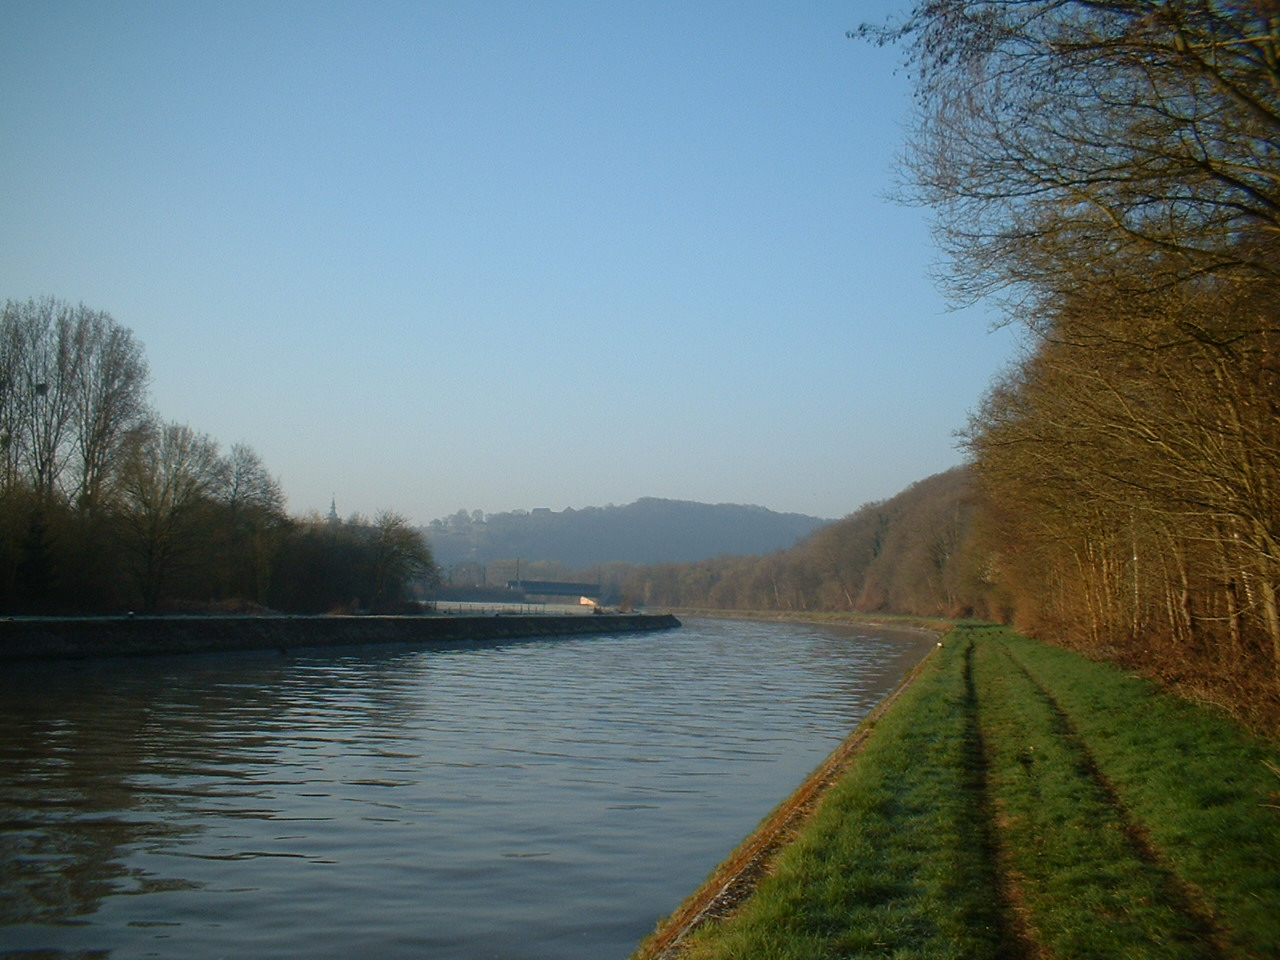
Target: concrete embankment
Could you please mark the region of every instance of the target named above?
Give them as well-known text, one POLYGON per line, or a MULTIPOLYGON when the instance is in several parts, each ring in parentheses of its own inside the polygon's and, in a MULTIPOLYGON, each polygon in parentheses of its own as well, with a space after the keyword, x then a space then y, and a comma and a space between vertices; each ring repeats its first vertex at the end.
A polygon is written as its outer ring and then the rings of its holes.
POLYGON ((672 615, 606 614, 602 615, 460 616, 308 616, 21 618, 0 620, 0 662, 13 661, 184 654, 393 644, 424 647, 449 643, 661 630, 679 627, 681 622, 672 615))

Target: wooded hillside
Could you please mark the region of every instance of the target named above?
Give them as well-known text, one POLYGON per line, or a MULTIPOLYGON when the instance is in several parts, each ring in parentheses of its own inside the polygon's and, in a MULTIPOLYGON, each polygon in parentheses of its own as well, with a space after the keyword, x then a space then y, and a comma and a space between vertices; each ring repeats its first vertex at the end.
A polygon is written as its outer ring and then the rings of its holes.
POLYGON ((703 503, 659 498, 643 498, 624 506, 588 507, 581 509, 518 511, 490 514, 460 512, 432 522, 426 530, 437 560, 446 566, 464 561, 485 564, 498 560, 548 561, 570 569, 583 570, 600 564, 619 563, 641 564, 695 560, 722 554, 759 553, 790 546, 827 520, 793 513, 779 513, 759 506, 703 503))
POLYGON ((971 473, 963 467, 920 481, 889 500, 870 503, 844 519, 822 527, 790 549, 754 556, 724 556, 696 563, 656 565, 633 570, 624 585, 624 593, 645 604, 657 606, 801 612, 832 611, 911 614, 928 617, 1000 616, 999 590, 980 574, 985 557, 979 540, 971 473))
POLYGON ((937 211, 937 234, 951 261, 944 280, 960 301, 994 295, 1027 334, 1026 358, 995 385, 969 424, 965 442, 972 459, 972 498, 940 496, 929 511, 900 498, 865 508, 792 553, 651 575, 636 587, 652 596, 703 597, 720 605, 804 609, 837 604, 851 609, 1006 614, 1023 631, 1130 664, 1255 719, 1280 717, 1280 150, 1280 8, 1264 0, 1228 4, 1199 0, 928 0, 900 24, 859 34, 903 45, 915 83, 920 124, 910 148, 912 195, 937 211), (917 529, 895 561, 885 560, 895 529, 917 529), (970 519, 967 536, 948 535, 955 517, 970 519))
POLYGON ((960 294, 997 293, 1030 337, 1028 358, 996 385, 969 425, 968 444, 992 536, 991 571, 1006 590, 1018 626, 1104 655, 1142 664, 1181 685, 1275 711, 1280 686, 1280 175, 1280 8, 1268 1, 1132 0, 1101 4, 1081 0, 947 1, 920 4, 905 31, 923 120, 913 146, 918 194, 938 211, 938 231, 952 259, 950 278, 960 294))

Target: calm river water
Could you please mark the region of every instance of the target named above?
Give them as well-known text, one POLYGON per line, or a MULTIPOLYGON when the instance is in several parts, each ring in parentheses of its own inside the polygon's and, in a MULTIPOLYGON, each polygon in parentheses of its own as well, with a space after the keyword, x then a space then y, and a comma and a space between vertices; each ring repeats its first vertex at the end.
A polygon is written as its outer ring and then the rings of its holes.
POLYGON ((0 679, 0 957, 57 960, 97 958, 302 958, 622 960, 835 745, 933 643, 904 634, 869 637, 838 627, 695 620, 676 631, 465 646, 418 652, 367 649, 289 657, 264 654, 8 667, 0 679))

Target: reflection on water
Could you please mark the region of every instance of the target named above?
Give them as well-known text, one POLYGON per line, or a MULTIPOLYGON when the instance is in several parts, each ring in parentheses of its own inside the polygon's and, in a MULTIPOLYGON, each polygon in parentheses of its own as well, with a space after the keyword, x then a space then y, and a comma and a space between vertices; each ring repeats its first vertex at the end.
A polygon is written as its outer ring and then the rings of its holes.
POLYGON ((423 652, 379 650, 290 658, 268 654, 10 667, 0 685, 0 957, 50 960, 97 957, 414 958, 622 958, 818 762, 930 645, 928 640, 861 637, 839 628, 694 620, 679 631, 457 647, 423 652))

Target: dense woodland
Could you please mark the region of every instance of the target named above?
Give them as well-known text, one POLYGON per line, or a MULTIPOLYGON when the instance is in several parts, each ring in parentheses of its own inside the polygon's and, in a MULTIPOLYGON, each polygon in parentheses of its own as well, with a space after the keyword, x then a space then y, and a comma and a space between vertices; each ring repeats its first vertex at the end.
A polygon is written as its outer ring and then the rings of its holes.
POLYGON ((280 485, 251 448, 238 444, 225 451, 210 437, 182 424, 161 421, 147 401, 148 368, 143 350, 130 331, 104 313, 48 298, 6 302, 0 320, 0 611, 10 614, 269 608, 293 612, 391 608, 403 600, 412 583, 433 576, 434 564, 423 537, 396 513, 382 512, 372 521, 289 517, 280 485))
POLYGON ((856 31, 872 41, 902 44, 916 85, 919 126, 908 151, 909 195, 937 211, 937 236, 950 260, 942 278, 959 301, 995 296, 1028 337, 1025 358, 992 388, 965 431, 970 471, 931 479, 902 497, 863 509, 788 553, 654 571, 633 585, 643 595, 684 604, 1006 616, 1026 631, 1134 665, 1256 718, 1280 715, 1280 92, 1280 8, 1265 0, 1229 4, 1207 0, 938 0, 919 4, 904 24, 856 31))
POLYGON ((622 587, 628 600, 647 606, 800 612, 824 611, 904 613, 934 617, 999 616, 1001 611, 988 609, 988 597, 995 592, 972 568, 982 564, 973 540, 975 516, 974 493, 969 470, 959 468, 919 482, 889 500, 867 504, 845 519, 820 528, 790 548, 763 555, 727 555, 692 563, 670 563, 631 569, 622 587))

